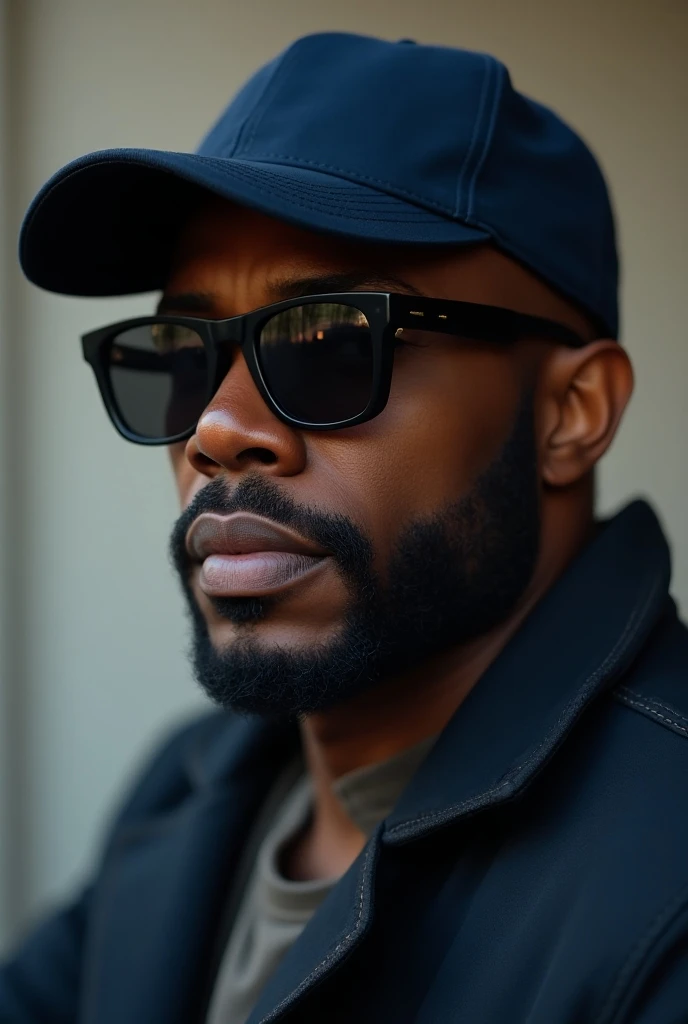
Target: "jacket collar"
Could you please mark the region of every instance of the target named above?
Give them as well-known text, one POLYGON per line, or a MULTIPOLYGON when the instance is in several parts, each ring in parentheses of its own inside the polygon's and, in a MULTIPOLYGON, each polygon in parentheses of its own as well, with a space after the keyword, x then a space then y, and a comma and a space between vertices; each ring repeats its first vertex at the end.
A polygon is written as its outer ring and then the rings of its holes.
POLYGON ((452 718, 385 824, 383 843, 398 844, 417 838, 464 816, 509 799, 524 788, 555 752, 584 710, 600 694, 610 689, 641 649, 665 607, 670 576, 670 552, 656 516, 645 502, 635 501, 609 522, 541 601, 452 718))
POLYGON ((554 753, 585 709, 597 696, 609 690, 639 652, 666 605, 670 568, 669 551, 656 518, 647 505, 637 501, 612 520, 541 602, 455 714, 391 814, 313 918, 265 988, 248 1024, 271 1024, 280 1020, 313 986, 323 981, 359 943, 372 921, 376 869, 387 845, 416 841, 444 825, 501 803, 523 789, 554 753))
POLYGON ((90 898, 90 942, 84 964, 80 1021, 86 1024, 119 1024, 123 1021, 141 1021, 150 1024, 186 1024, 203 1018, 214 952, 213 945, 230 880, 234 876, 250 828, 272 782, 299 738, 294 730, 276 729, 259 721, 215 713, 168 746, 119 820, 105 853, 97 884, 90 898))

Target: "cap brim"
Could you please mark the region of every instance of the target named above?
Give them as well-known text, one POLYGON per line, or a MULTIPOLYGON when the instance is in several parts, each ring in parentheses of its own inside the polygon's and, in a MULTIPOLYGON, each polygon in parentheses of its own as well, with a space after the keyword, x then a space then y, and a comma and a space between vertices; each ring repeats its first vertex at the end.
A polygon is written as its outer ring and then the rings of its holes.
POLYGON ((20 263, 29 280, 45 289, 65 294, 88 296, 121 295, 163 289, 176 237, 202 189, 308 229, 367 241, 425 245, 462 245, 488 240, 487 233, 410 202, 347 179, 301 167, 151 150, 120 149, 90 154, 64 167, 39 192, 26 214, 20 237, 20 263))

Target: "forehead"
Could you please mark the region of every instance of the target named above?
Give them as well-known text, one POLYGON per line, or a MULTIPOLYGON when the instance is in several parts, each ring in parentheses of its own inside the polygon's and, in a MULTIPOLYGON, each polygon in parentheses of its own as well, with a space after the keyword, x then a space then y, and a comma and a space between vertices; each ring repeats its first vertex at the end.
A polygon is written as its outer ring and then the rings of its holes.
POLYGON ((520 264, 490 245, 443 248, 376 244, 308 230, 213 196, 202 202, 183 227, 178 239, 165 292, 165 296, 194 293, 207 297, 207 315, 230 316, 284 298, 289 282, 335 275, 352 275, 353 286, 396 291, 408 290, 435 297, 492 304, 557 319, 580 331, 587 331, 586 319, 580 311, 520 264))
POLYGON ((168 290, 193 279, 210 283, 214 279, 221 290, 254 281, 263 283, 316 274, 351 272, 394 276, 401 268, 417 261, 421 252, 415 252, 415 259, 406 251, 408 247, 373 244, 308 230, 217 197, 201 204, 182 228, 173 258, 168 290))

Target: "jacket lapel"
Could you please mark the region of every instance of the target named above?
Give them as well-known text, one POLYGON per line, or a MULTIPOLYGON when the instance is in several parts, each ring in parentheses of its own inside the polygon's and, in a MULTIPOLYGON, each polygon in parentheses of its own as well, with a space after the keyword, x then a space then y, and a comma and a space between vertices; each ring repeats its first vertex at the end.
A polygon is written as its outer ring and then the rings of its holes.
POLYGON ((260 722, 219 715, 215 738, 185 752, 184 761, 188 794, 168 811, 130 820, 115 832, 94 897, 88 961, 85 966, 81 1020, 86 1024, 120 1024, 124 1021, 140 1021, 149 1024, 191 1024, 201 1012, 208 965, 212 960, 212 945, 229 879, 234 871, 255 813, 295 739, 291 733, 277 733, 260 722))
POLYGON ((379 826, 358 858, 329 894, 265 987, 247 1024, 265 1024, 278 1020, 298 999, 329 974, 347 957, 360 942, 369 928, 372 916, 375 873, 380 847, 379 840, 382 826, 379 826))

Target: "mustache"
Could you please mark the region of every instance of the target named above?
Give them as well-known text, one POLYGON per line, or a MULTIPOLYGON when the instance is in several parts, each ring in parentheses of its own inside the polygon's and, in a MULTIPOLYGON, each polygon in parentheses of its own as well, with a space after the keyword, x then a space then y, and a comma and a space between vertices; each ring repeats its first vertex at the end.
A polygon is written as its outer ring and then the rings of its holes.
POLYGON ((349 579, 359 579, 370 574, 373 557, 372 544, 352 521, 342 514, 326 512, 298 504, 272 481, 258 475, 243 478, 232 490, 221 476, 207 483, 194 497, 175 522, 170 538, 169 553, 173 566, 183 578, 187 577, 192 564, 185 543, 188 530, 197 517, 204 513, 227 515, 237 512, 255 513, 294 530, 306 539, 326 549, 349 579))

